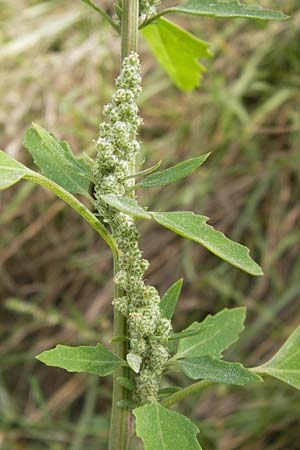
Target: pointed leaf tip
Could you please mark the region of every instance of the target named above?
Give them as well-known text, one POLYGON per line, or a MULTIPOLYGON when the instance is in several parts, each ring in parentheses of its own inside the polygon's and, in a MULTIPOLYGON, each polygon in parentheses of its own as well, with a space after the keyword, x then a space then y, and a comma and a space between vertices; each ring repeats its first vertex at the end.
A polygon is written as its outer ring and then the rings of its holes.
POLYGON ((183 278, 181 278, 171 285, 161 299, 160 304, 160 309, 164 318, 171 319, 173 315, 180 295, 183 283, 183 278))
POLYGON ((198 331, 198 333, 180 340, 180 341, 176 358, 185 358, 198 357, 208 355, 218 358, 220 358, 223 352, 238 340, 240 334, 244 328, 244 323, 246 316, 246 309, 243 307, 236 307, 238 308, 227 309, 227 308, 214 315, 208 315, 203 322, 195 322, 184 331, 198 331))
POLYGON ((37 359, 47 365, 64 369, 70 372, 85 372, 103 376, 110 374, 117 368, 123 365, 125 362, 121 360, 118 356, 107 349, 100 343, 95 346, 82 346, 74 347, 62 345, 58 345, 54 348, 43 352, 36 356, 37 359))
POLYGON ((251 258, 248 248, 227 238, 222 232, 215 230, 212 226, 207 224, 208 217, 195 214, 189 211, 180 211, 178 212, 152 212, 153 218, 161 225, 173 231, 181 236, 194 241, 202 245, 217 256, 231 264, 252 275, 258 276, 263 274, 262 270, 258 264, 251 258))
POLYGON ((182 179, 183 178, 192 173, 204 163, 210 154, 211 153, 207 153, 207 154, 181 162, 172 167, 166 169, 155 173, 149 176, 138 185, 144 188, 150 188, 163 186, 182 179))
POLYGON ((198 357, 185 358, 178 361, 177 364, 182 371, 190 378, 194 380, 198 380, 201 379, 220 383, 240 386, 254 383, 263 382, 262 378, 250 370, 244 367, 241 363, 233 362, 229 362, 207 355, 198 357))

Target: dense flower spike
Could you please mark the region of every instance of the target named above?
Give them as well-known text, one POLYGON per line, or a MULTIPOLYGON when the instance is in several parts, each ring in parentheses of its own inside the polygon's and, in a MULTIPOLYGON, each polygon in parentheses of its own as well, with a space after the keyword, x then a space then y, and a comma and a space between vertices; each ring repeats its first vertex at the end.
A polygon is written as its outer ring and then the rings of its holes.
POLYGON ((140 236, 132 217, 110 207, 101 200, 101 194, 115 194, 125 196, 130 196, 132 191, 132 180, 128 177, 132 171, 131 165, 140 149, 140 145, 137 139, 138 129, 142 122, 138 114, 138 108, 135 102, 141 91, 141 81, 138 54, 133 53, 123 60, 121 73, 116 81, 116 89, 112 98, 112 102, 105 106, 103 111, 106 121, 100 125, 100 136, 97 142, 97 156, 94 168, 95 190, 98 211, 103 221, 110 225, 120 252, 119 266, 120 270, 115 276, 114 281, 124 292, 124 296, 114 299, 114 305, 128 320, 130 343, 130 352, 141 357, 143 361, 137 381, 137 395, 140 402, 145 403, 151 399, 156 398, 162 373, 169 356, 166 347, 167 342, 171 329, 170 321, 161 317, 161 312, 159 307, 160 299, 158 292, 154 287, 144 284, 144 274, 149 265, 147 260, 143 259, 138 243, 140 236))

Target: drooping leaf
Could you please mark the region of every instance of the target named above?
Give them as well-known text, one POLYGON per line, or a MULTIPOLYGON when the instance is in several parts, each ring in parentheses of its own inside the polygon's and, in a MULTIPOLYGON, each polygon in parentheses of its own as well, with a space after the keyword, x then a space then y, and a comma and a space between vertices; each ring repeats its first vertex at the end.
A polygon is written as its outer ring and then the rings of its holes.
POLYGON ((198 357, 208 355, 218 358, 221 357, 223 351, 233 344, 238 338, 244 327, 244 323, 246 315, 246 309, 242 307, 230 309, 226 308, 215 315, 208 315, 203 322, 199 323, 195 322, 185 330, 203 330, 203 332, 180 340, 176 358, 185 358, 198 357))
POLYGON ((129 366, 135 373, 139 373, 142 362, 142 358, 140 356, 130 352, 130 353, 127 354, 126 359, 129 366))
POLYGON ((172 318, 175 308, 181 292, 183 281, 182 277, 174 283, 170 287, 166 292, 161 299, 160 304, 160 309, 163 317, 170 319, 172 318))
POLYGON ((278 379, 300 390, 300 327, 298 327, 287 340, 279 350, 269 361, 262 365, 253 369, 256 373, 269 375, 278 379))
POLYGON ((198 58, 204 58, 211 57, 210 44, 197 38, 187 31, 166 19, 161 18, 142 28, 142 33, 146 39, 151 49, 160 63, 169 75, 173 82, 182 90, 191 90, 198 86, 200 82, 202 73, 205 69, 203 65, 198 62, 198 58))
POLYGON ((199 430, 187 417, 177 412, 168 409, 156 402, 154 402, 134 409, 133 413, 136 418, 136 430, 137 436, 143 440, 144 444, 144 450, 202 450, 196 436, 199 430))
POLYGON ((82 346, 74 347, 62 345, 58 345, 54 348, 40 353, 36 358, 45 364, 49 366, 62 368, 70 372, 85 372, 103 376, 110 374, 117 368, 125 364, 118 356, 107 349, 100 343, 95 346, 82 346))
POLYGON ((74 193, 87 194, 89 186, 91 175, 90 167, 84 160, 76 158, 73 154, 68 144, 64 141, 60 141, 38 125, 34 125, 34 128, 27 129, 25 136, 24 145, 31 154, 36 164, 44 175, 58 184, 69 192, 74 193))
POLYGON ((189 174, 193 172, 203 164, 210 154, 208 153, 199 157, 187 160, 180 163, 174 166, 159 172, 154 173, 149 176, 138 185, 144 188, 149 188, 161 186, 177 181, 185 177, 189 174))
POLYGON ((0 151, 0 190, 5 189, 11 186, 21 180, 26 174, 30 172, 30 171, 27 167, 10 157, 9 155, 2 151, 0 151))
POLYGON ((126 197, 119 196, 111 194, 103 195, 102 194, 101 198, 104 202, 120 211, 135 217, 138 218, 151 219, 152 217, 145 209, 139 206, 136 200, 126 197))
POLYGON ((228 239, 223 233, 216 230, 211 226, 206 223, 208 218, 204 216, 197 215, 191 212, 182 211, 184 212, 153 212, 152 214, 155 220, 163 226, 186 238, 190 239, 202 245, 222 259, 246 272, 256 276, 264 274, 258 264, 253 261, 249 254, 249 250, 244 246, 228 239))
POLYGON ((52 192, 61 199, 73 209, 90 224, 112 249, 116 247, 116 245, 113 238, 93 213, 82 203, 65 189, 48 178, 36 172, 29 169, 25 166, 18 162, 2 151, 0 151, 0 173, 1 177, 0 184, 0 189, 6 188, 17 182, 23 178, 27 180, 32 181, 51 191, 52 192))
POLYGON ((220 383, 238 385, 244 385, 254 383, 263 382, 262 378, 250 370, 244 367, 240 363, 223 361, 223 360, 215 358, 209 355, 196 357, 178 360, 177 363, 178 367, 190 378, 194 380, 201 379, 220 383))
POLYGON ((258 6, 243 4, 236 0, 222 1, 224 0, 190 0, 183 4, 178 6, 168 8, 162 12, 163 15, 168 13, 175 12, 200 16, 208 16, 222 18, 246 18, 266 20, 285 20, 288 16, 279 11, 263 8, 258 6))

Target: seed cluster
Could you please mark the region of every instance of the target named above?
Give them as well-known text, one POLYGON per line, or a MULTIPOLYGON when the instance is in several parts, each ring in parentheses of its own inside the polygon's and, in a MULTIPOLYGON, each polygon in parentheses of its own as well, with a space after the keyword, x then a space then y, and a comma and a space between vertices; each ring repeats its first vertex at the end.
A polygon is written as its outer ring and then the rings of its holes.
POLYGON ((141 83, 139 59, 137 53, 132 53, 123 60, 121 73, 116 81, 116 89, 110 103, 104 107, 104 115, 107 121, 100 124, 100 136, 97 142, 97 156, 94 167, 95 191, 97 202, 97 209, 103 221, 107 223, 111 228, 120 253, 119 262, 119 271, 115 275, 114 281, 121 289, 124 295, 114 299, 114 306, 128 319, 128 324, 130 343, 130 353, 136 355, 142 359, 141 369, 137 379, 137 395, 140 402, 145 403, 151 399, 156 398, 162 373, 169 356, 166 347, 171 328, 170 321, 162 317, 159 306, 160 300, 159 294, 155 288, 144 283, 144 274, 148 267, 148 261, 142 258, 142 253, 138 243, 140 236, 132 217, 117 210, 107 205, 100 197, 104 194, 114 194, 124 196, 130 196, 132 191, 132 181, 129 177, 132 171, 132 165, 140 148, 140 144, 137 139, 138 129, 142 122, 138 114, 136 99, 141 91, 141 83))

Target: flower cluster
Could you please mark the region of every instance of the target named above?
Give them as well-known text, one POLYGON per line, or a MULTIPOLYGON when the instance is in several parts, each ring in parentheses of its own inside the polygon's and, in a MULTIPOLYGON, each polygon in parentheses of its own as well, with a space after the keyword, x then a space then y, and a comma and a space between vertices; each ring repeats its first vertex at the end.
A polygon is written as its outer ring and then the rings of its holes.
MULTIPOLYGON (((161 3, 161 0, 139 0, 139 25, 141 25, 156 14, 156 10, 157 6, 161 3)), ((115 22, 119 27, 121 23, 122 11, 122 0, 116 0, 115 3, 115 22)))
POLYGON ((167 342, 171 329, 170 321, 162 317, 159 305, 160 299, 158 292, 154 287, 144 284, 144 274, 148 267, 148 261, 143 259, 139 244, 139 233, 132 217, 117 210, 107 205, 100 197, 104 194, 114 194, 124 196, 130 196, 132 191, 132 181, 130 177, 136 156, 140 149, 140 145, 137 139, 137 133, 142 121, 138 114, 136 99, 141 90, 141 81, 138 54, 132 53, 123 60, 121 73, 116 81, 116 89, 112 98, 112 102, 105 106, 104 111, 106 121, 100 125, 100 136, 97 142, 97 156, 94 168, 95 192, 97 203, 97 209, 103 221, 111 227, 120 254, 119 261, 119 271, 115 275, 114 281, 121 289, 124 295, 114 299, 114 306, 128 319, 128 324, 130 343, 130 352, 142 358, 141 370, 137 379, 137 395, 140 402, 144 403, 157 396, 161 376, 169 356, 166 347, 167 342))
POLYGON ((140 0, 139 3, 139 18, 140 24, 144 23, 147 20, 155 15, 157 6, 161 3, 161 0, 140 0))

